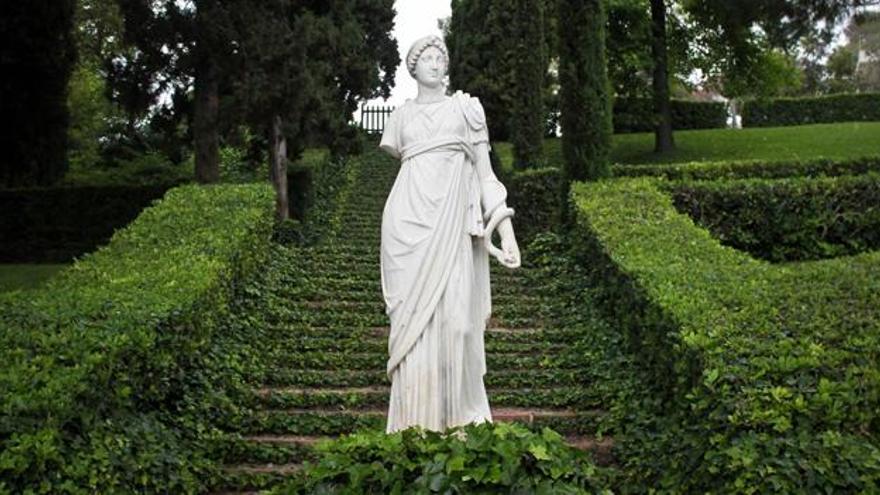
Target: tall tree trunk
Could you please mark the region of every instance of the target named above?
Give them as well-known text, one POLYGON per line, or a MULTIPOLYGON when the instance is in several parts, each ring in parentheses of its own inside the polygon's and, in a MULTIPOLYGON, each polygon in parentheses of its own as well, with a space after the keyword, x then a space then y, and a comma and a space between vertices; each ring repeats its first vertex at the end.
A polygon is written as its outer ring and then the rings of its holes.
POLYGON ((215 183, 219 181, 219 132, 218 128, 219 106, 219 71, 211 53, 209 37, 210 7, 209 2, 198 2, 196 16, 196 54, 195 77, 194 116, 195 178, 200 183, 215 183))
POLYGON ((270 178, 276 193, 276 217, 280 222, 289 218, 289 207, 287 173, 287 151, 286 138, 284 137, 281 117, 276 115, 272 120, 270 128, 269 157, 270 161, 269 168, 270 178))
POLYGON ((670 95, 668 79, 668 66, 666 28, 666 9, 665 0, 651 0, 652 30, 652 55, 654 64, 653 75, 653 100, 655 124, 655 152, 668 152, 675 148, 672 126, 670 95))

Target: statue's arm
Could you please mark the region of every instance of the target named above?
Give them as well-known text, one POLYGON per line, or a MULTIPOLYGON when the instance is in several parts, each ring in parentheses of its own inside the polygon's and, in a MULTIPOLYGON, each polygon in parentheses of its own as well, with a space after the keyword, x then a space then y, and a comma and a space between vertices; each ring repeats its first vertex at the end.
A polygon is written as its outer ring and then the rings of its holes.
MULTIPOLYGON (((475 145, 476 159, 475 163, 481 190, 481 201, 485 218, 487 221, 498 207, 506 207, 507 190, 497 178, 491 166, 488 143, 482 142, 475 145)), ((518 260, 520 256, 511 219, 507 217, 502 220, 496 228, 501 238, 502 248, 506 255, 513 256, 518 260)))

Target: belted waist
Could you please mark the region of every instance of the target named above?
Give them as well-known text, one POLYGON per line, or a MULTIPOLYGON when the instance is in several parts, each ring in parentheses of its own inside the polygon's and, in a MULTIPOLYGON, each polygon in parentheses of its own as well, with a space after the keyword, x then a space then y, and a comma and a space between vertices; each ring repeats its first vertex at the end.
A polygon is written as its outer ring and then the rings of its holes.
POLYGON ((467 185, 468 208, 466 226, 468 234, 475 236, 483 236, 483 216, 481 206, 481 197, 480 182, 475 169, 476 153, 472 144, 461 137, 453 136, 439 136, 432 139, 415 143, 405 147, 401 151, 401 162, 403 163, 412 158, 431 151, 461 151, 465 154, 470 164, 466 167, 464 179, 467 185))
POLYGON ((401 162, 404 162, 414 157, 431 151, 442 150, 454 151, 459 150, 464 152, 472 163, 474 163, 475 153, 473 145, 460 137, 454 136, 440 136, 429 140, 417 142, 405 147, 401 151, 401 162))

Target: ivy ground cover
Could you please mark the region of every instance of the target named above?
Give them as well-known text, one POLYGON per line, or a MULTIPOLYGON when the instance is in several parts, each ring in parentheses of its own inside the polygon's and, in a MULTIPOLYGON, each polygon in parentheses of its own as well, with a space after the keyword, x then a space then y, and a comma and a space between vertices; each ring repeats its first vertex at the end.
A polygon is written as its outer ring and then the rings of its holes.
MULTIPOLYGON (((630 486, 653 486, 663 491, 733 493, 877 492, 880 481, 880 364, 880 253, 875 251, 824 260, 773 264, 721 244, 712 234, 675 208, 668 181, 654 178, 629 178, 577 185, 573 192, 577 225, 572 233, 580 259, 604 309, 623 332, 625 346, 639 364, 648 397, 632 403, 632 421, 624 426, 625 471, 631 478, 630 486)), ((791 192, 791 180, 776 185, 791 192)), ((731 187, 742 190, 743 184, 731 183, 731 187)))
POLYGON ((586 358, 600 353, 583 339, 607 328, 595 311, 586 311, 576 326, 559 319, 563 304, 554 287, 559 276, 536 265, 539 256, 524 255, 529 265, 514 272, 496 266, 492 270, 494 317, 486 334, 487 372, 485 379, 495 422, 517 424, 529 429, 480 428, 470 432, 474 439, 483 438, 465 453, 454 437, 444 441, 433 436, 401 448, 402 436, 383 436, 390 386, 385 371, 388 326, 379 279, 379 243, 381 211, 398 169, 394 161, 375 152, 351 161, 347 169, 319 181, 337 180, 331 188, 315 183, 322 211, 317 220, 307 212, 305 229, 324 229, 321 238, 284 229, 281 239, 298 239, 306 244, 275 244, 261 281, 233 319, 253 328, 261 346, 260 364, 251 376, 252 396, 241 405, 247 409, 215 444, 214 457, 224 469, 208 482, 217 493, 239 493, 271 487, 282 493, 306 493, 318 486, 365 486, 383 492, 402 486, 403 494, 438 487, 466 489, 468 493, 509 491, 515 486, 566 486, 572 493, 599 492, 613 484, 611 473, 568 451, 565 443, 592 452, 599 465, 611 464, 612 438, 600 434, 607 419, 602 362, 586 358), (332 441, 327 447, 316 447, 321 441, 332 441))

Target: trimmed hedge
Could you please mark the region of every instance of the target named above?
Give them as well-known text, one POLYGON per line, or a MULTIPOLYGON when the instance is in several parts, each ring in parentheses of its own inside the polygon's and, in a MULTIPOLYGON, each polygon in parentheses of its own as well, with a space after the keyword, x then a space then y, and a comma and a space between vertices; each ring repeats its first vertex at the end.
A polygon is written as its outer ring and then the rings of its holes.
POLYGON ((679 210, 690 215, 697 223, 711 231, 722 243, 750 253, 759 258, 774 262, 811 260, 856 254, 880 248, 880 173, 870 173, 865 175, 812 179, 797 178, 770 180, 757 179, 686 182, 674 184, 670 187, 675 205, 679 210))
MULTIPOLYGON (((672 119, 672 127, 677 130, 723 128, 727 126, 728 111, 726 102, 707 102, 672 99, 671 103, 672 119)), ((614 101, 613 125, 615 133, 654 132, 654 116, 653 103, 650 98, 619 98, 614 101)))
POLYGON ((561 194, 561 186, 562 176, 559 169, 549 168, 529 169, 505 175, 502 179, 508 191, 508 197, 507 204, 515 209, 516 213, 513 222, 519 244, 525 247, 537 233, 554 230, 558 227, 560 222, 561 194))
POLYGON ((199 477, 212 466, 198 447, 201 436, 209 434, 211 424, 232 402, 226 397, 237 382, 233 371, 241 356, 216 343, 226 337, 220 326, 241 281, 257 271, 268 250, 272 227, 273 194, 267 185, 185 186, 170 190, 158 204, 145 210, 131 225, 115 234, 109 245, 80 259, 39 290, 0 295, 0 390, 4 390, 0 420, 0 493, 193 493, 201 490, 199 477))
POLYGON ((782 98, 747 100, 743 102, 742 115, 742 126, 749 127, 784 126, 823 123, 859 121, 880 121, 880 93, 861 93, 857 94, 841 94, 812 97, 782 98))
POLYGON ((656 179, 638 178, 574 185, 572 196, 576 212, 575 249, 609 316, 625 331, 627 345, 645 369, 646 395, 656 400, 656 409, 640 416, 657 422, 649 428, 628 424, 629 471, 641 477, 643 483, 679 493, 750 493, 877 492, 880 488, 880 364, 880 252, 817 262, 773 265, 722 245, 685 215, 678 213, 656 179))
POLYGON ((614 177, 663 177, 673 180, 704 180, 762 178, 768 179, 790 177, 812 177, 856 175, 872 172, 880 173, 880 156, 869 156, 860 158, 843 160, 835 160, 823 158, 799 161, 763 161, 695 162, 680 164, 656 165, 615 165, 612 170, 614 177))
POLYGON ((128 224, 144 209, 175 185, 170 183, 145 186, 110 186, 39 188, 7 190, 0 190, 0 210, 6 213, 0 217, 0 262, 67 262, 108 242, 114 231, 128 224))

